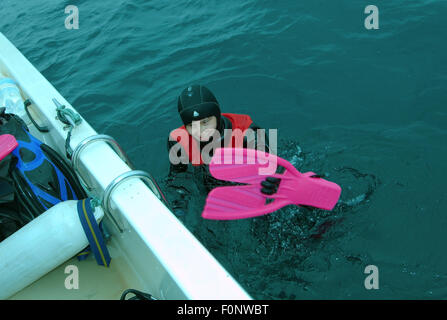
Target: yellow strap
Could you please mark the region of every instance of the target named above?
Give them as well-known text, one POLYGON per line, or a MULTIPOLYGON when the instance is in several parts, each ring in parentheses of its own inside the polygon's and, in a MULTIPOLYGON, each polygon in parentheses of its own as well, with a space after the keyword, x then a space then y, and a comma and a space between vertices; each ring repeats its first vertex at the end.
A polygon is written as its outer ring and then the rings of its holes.
POLYGON ((96 234, 95 234, 90 221, 87 214, 85 207, 85 203, 86 199, 85 198, 82 202, 83 211, 87 222, 94 239, 97 247, 100 253, 104 266, 108 267, 107 263, 106 263, 104 255, 100 245, 99 244, 97 239, 96 234))

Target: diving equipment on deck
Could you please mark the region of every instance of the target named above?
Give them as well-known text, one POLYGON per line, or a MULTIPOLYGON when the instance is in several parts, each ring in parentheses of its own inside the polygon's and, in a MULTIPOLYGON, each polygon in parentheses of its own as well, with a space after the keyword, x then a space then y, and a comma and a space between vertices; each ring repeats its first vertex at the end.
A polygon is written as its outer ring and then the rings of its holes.
MULTIPOLYGON (((30 222, 0 243, 0 299, 6 299, 29 285, 74 256, 89 244, 78 214, 78 200, 69 200, 57 204, 30 222)), ((95 221, 100 221, 104 214, 101 208, 97 207, 94 213, 95 221)))

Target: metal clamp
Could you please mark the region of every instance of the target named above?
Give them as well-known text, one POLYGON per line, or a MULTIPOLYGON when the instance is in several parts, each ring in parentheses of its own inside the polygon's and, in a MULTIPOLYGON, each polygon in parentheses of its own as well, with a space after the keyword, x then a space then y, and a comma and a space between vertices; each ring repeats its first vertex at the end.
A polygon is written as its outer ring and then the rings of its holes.
POLYGON ((56 106, 57 117, 61 122, 74 128, 75 126, 79 125, 82 121, 82 119, 79 114, 78 114, 74 111, 70 109, 65 107, 65 105, 63 105, 55 98, 51 99, 56 106))
POLYGON ((133 170, 124 173, 115 178, 107 187, 104 194, 102 201, 102 206, 106 215, 108 215, 121 233, 123 233, 123 229, 122 229, 117 221, 111 213, 110 202, 111 195, 115 188, 123 182, 131 178, 139 178, 148 183, 150 188, 161 201, 161 194, 157 190, 151 176, 147 172, 139 170, 133 170))
POLYGON ((108 142, 112 148, 128 166, 132 169, 134 168, 132 164, 123 150, 113 137, 102 134, 98 134, 100 135, 95 135, 88 137, 79 143, 73 152, 72 157, 72 165, 75 172, 78 177, 81 184, 86 190, 93 191, 87 184, 82 177, 78 169, 80 155, 82 151, 89 145, 94 142, 100 141, 104 142, 108 142))

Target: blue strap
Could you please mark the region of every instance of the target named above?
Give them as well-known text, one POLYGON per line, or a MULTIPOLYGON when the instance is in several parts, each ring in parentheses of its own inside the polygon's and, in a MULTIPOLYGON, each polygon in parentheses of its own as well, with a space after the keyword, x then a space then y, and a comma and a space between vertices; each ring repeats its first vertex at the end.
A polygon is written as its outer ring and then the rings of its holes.
MULTIPOLYGON (((89 248, 93 253, 98 264, 108 267, 110 263, 111 258, 93 213, 90 202, 90 199, 84 199, 77 202, 78 213, 82 226, 90 244, 89 248)), ((81 257, 89 252, 85 250, 80 253, 81 257)), ((83 258, 77 257, 81 260, 83 258)))
POLYGON ((78 253, 77 257, 78 261, 82 261, 87 259, 90 253, 91 253, 90 246, 87 246, 86 248, 79 253, 78 253))

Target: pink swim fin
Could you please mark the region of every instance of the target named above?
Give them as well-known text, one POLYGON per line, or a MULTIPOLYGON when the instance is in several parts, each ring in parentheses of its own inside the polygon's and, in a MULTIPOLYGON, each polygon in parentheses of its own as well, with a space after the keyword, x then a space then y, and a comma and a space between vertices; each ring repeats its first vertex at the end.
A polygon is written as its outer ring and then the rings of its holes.
POLYGON ((0 161, 2 160, 15 149, 18 145, 17 141, 16 141, 15 137, 9 134, 2 134, 4 135, 0 135, 0 161))
POLYGON ((327 210, 332 210, 341 195, 341 187, 334 183, 315 176, 314 172, 301 173, 289 162, 277 156, 253 149, 232 148, 220 148, 215 151, 212 161, 209 166, 211 174, 217 179, 249 184, 248 185, 238 186, 219 187, 212 190, 208 195, 202 217, 208 219, 224 220, 243 219, 268 214, 290 204, 316 207, 327 210), (275 177, 281 179, 277 192, 272 195, 266 195, 262 193, 260 183, 268 177, 275 177), (287 169, 282 173, 276 173, 277 164, 287 169), (274 199, 266 205, 266 199, 274 199))

